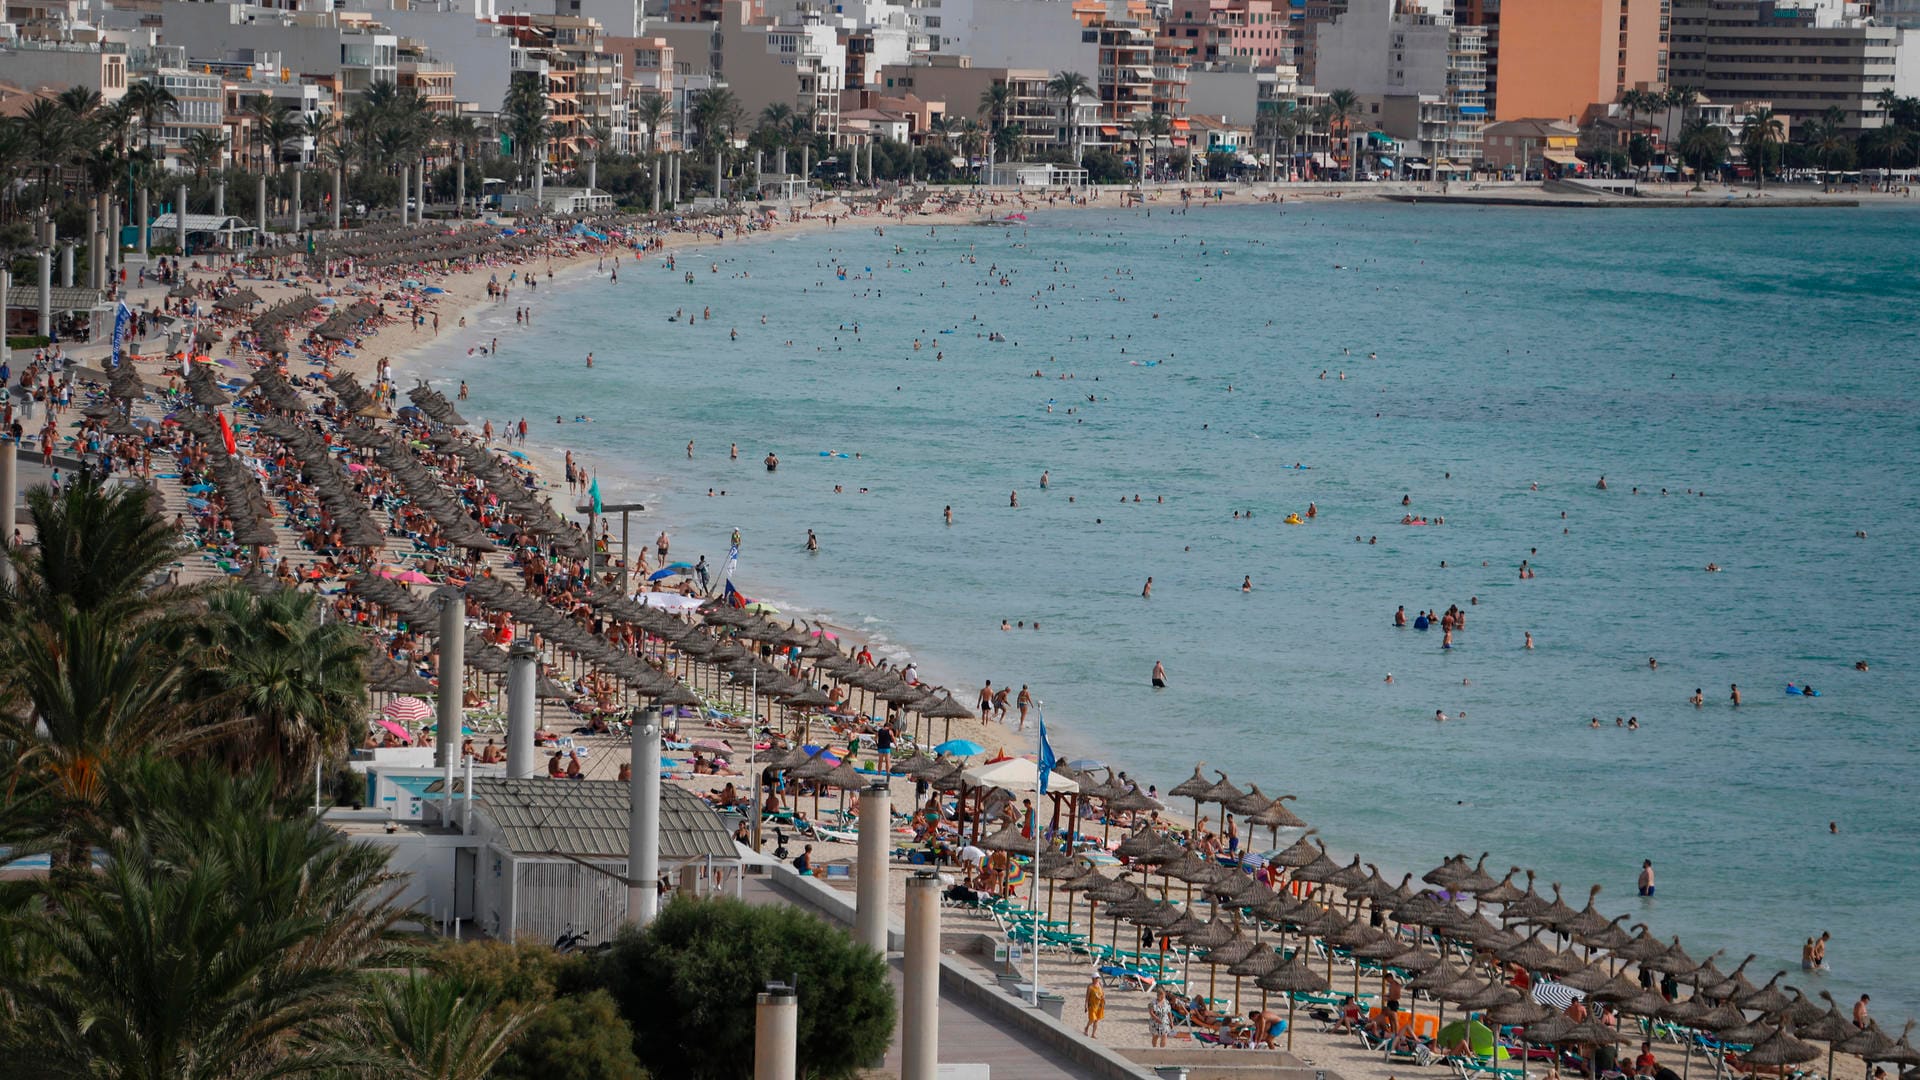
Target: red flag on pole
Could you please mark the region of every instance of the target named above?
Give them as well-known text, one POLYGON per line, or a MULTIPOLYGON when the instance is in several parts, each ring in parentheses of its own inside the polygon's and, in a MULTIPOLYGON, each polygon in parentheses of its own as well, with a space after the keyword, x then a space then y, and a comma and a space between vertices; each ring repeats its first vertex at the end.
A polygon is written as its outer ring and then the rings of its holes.
POLYGON ((237 456, 237 447, 234 432, 227 418, 224 413, 216 413, 218 424, 225 448, 229 455, 237 456))

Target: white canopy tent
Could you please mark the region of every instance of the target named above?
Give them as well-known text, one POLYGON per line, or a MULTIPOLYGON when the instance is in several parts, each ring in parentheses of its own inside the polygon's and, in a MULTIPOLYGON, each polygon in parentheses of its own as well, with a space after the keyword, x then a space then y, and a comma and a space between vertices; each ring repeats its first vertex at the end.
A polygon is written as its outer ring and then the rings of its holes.
MULTIPOLYGON (((984 787, 997 787, 1019 792, 1038 790, 1038 768, 1034 761, 1023 758, 1013 758, 1008 760, 986 764, 966 770, 962 775, 968 783, 984 787)), ((1048 778, 1048 793, 1070 794, 1079 791, 1077 782, 1068 777, 1055 773, 1048 778)))

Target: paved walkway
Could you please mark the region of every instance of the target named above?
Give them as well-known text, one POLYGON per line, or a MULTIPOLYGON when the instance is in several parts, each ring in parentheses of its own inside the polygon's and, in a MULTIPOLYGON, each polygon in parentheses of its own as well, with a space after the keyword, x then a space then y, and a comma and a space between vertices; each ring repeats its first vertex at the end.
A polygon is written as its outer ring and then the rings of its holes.
MULTIPOLYGON (((1088 1074, 1061 1060, 1045 1045, 1021 1033, 1010 1032, 995 1024, 974 1006, 943 991, 940 1004, 939 1060, 943 1064, 988 1064, 992 1080, 1081 1080, 1088 1074)), ((743 895, 748 902, 758 904, 782 904, 788 902, 762 878, 750 876, 744 880, 743 895)), ((898 1075, 900 1064, 900 1040, 897 1025, 883 1068, 867 1075, 871 1080, 898 1075)), ((898 1000, 901 984, 902 960, 896 956, 890 962, 891 980, 898 1000)))

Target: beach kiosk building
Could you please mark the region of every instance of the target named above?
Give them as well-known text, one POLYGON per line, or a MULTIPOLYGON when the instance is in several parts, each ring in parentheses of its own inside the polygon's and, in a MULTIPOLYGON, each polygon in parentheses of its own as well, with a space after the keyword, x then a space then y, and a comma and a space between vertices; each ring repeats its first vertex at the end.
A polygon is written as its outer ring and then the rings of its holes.
MULTIPOLYGON (((475 779, 472 835, 478 839, 473 876, 474 919, 480 930, 505 941, 524 936, 551 942, 565 932, 586 933, 590 942, 605 942, 627 918, 628 783, 613 780, 475 779)), ((662 876, 680 885, 686 873, 715 875, 739 888, 742 855, 721 815, 689 791, 672 785, 661 786, 659 857, 662 876)))

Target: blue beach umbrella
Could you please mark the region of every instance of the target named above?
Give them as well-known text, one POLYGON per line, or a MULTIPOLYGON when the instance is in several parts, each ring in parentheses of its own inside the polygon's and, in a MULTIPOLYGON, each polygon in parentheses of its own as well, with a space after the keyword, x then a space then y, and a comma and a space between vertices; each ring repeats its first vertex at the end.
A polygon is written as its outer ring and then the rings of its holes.
POLYGON ((984 747, 969 740, 961 739, 953 739, 934 746, 935 753, 950 756, 962 757, 976 755, 984 753, 984 747))

